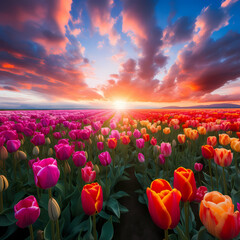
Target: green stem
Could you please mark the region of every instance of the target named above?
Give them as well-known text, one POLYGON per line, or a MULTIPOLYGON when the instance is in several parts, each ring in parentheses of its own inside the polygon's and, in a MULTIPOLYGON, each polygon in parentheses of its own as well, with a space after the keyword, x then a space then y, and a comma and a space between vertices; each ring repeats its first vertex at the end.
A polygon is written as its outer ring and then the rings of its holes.
POLYGON ((0 214, 3 210, 3 193, 1 190, 0 195, 0 214))
POLYGON ((158 157, 156 160, 155 173, 155 177, 157 180, 158 176, 159 168, 158 161, 158 157))
POLYGON ((186 235, 189 240, 189 203, 187 200, 185 203, 184 201, 184 206, 185 216, 185 220, 186 234, 186 235))
POLYGON ((165 240, 168 240, 168 229, 166 229, 165 231, 164 229, 165 236, 165 240))
POLYGON ((36 185, 37 191, 37 195, 39 200, 40 200, 40 196, 39 189, 36 185))
POLYGON ((30 239, 33 240, 34 240, 34 236, 33 229, 32 225, 29 225, 30 239))
POLYGON ((197 173, 198 175, 199 186, 201 186, 201 185, 200 172, 197 173))
POLYGON ((94 214, 93 217, 93 230, 94 240, 97 240, 97 236, 96 225, 96 214, 94 214))
POLYGON ((234 158, 235 162, 236 173, 237 172, 238 174, 238 166, 237 155, 236 153, 234 157, 236 158, 234 158))
POLYGON ((211 186, 213 192, 213 184, 212 173, 211 164, 211 160, 209 160, 209 171, 211 179, 211 186))
MULTIPOLYGON (((67 194, 67 174, 65 166, 63 166, 64 174, 64 185, 65 197, 67 194)), ((65 165, 66 164, 65 160, 66 161, 65 159, 64 164, 65 165)))
POLYGON ((14 174, 14 179, 16 182, 17 177, 16 176, 16 161, 15 152, 13 155, 13 160, 14 174))
POLYGON ((55 231, 54 222, 55 221, 51 220, 51 238, 52 236, 51 240, 55 240, 55 231))
POLYGON ((216 163, 216 175, 217 187, 217 191, 219 188, 219 184, 218 171, 218 165, 216 163))
POLYGON ((57 240, 60 240, 61 239, 60 236, 59 221, 57 219, 56 222, 56 226, 57 236, 57 240))
POLYGON ((50 189, 49 187, 48 191, 49 199, 53 198, 52 197, 51 187, 50 189))
POLYGON ((225 173, 225 167, 222 167, 223 171, 224 187, 224 193, 226 196, 227 192, 227 187, 225 173))

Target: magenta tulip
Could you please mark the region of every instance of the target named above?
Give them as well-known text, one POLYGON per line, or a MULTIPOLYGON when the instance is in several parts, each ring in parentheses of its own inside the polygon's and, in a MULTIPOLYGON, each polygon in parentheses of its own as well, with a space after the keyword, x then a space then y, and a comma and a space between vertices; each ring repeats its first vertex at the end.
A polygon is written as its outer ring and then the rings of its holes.
POLYGON ((141 163, 145 162, 145 158, 143 154, 142 153, 138 153, 138 159, 140 163, 141 161, 141 163))
POLYGON ((35 223, 38 218, 40 214, 40 209, 36 199, 34 196, 30 196, 18 202, 14 207, 15 217, 17 220, 16 225, 21 228, 26 228, 26 227, 35 223))
POLYGON ((98 157, 100 161, 103 166, 106 166, 110 164, 112 160, 110 155, 108 151, 104 152, 102 152, 102 153, 98 155, 98 157))
POLYGON ((72 157, 74 163, 76 167, 84 166, 84 163, 85 165, 87 159, 86 158, 85 152, 83 151, 78 151, 74 153, 72 157))
POLYGON ((104 143, 102 142, 97 142, 97 146, 98 150, 102 151, 104 148, 104 143))
POLYGON ((141 136, 141 132, 137 129, 135 129, 133 133, 133 136, 136 138, 140 138, 141 136))
POLYGON ((91 169, 93 168, 86 166, 85 167, 81 169, 82 178, 84 182, 89 183, 94 181, 96 177, 96 172, 91 169))
POLYGON ((60 174, 60 172, 57 166, 57 162, 55 159, 51 158, 47 158, 33 163, 32 168, 33 170, 35 183, 39 188, 46 189, 50 188, 56 185, 58 181, 60 174))
POLYGON ((64 161, 65 160, 69 159, 73 151, 72 147, 70 145, 66 144, 57 144, 59 145, 55 145, 54 147, 56 154, 57 159, 64 161))
POLYGON ((19 140, 8 140, 7 143, 7 151, 10 153, 16 152, 20 147, 21 145, 21 141, 19 140))
POLYGON ((138 138, 140 139, 136 139, 136 144, 137 148, 141 149, 144 148, 144 144, 145 142, 143 138, 138 138))
POLYGON ((203 164, 199 163, 195 163, 194 168, 197 172, 200 172, 202 170, 203 166, 203 164))
POLYGON ((165 158, 163 154, 160 154, 159 157, 159 163, 161 164, 165 164, 166 159, 165 158))
POLYGON ((44 134, 38 134, 34 136, 31 140, 32 143, 36 146, 44 145, 45 143, 45 138, 44 134))
POLYGON ((169 143, 162 142, 160 148, 161 148, 161 152, 164 156, 165 157, 169 157, 170 156, 172 151, 171 146, 171 144, 169 143))

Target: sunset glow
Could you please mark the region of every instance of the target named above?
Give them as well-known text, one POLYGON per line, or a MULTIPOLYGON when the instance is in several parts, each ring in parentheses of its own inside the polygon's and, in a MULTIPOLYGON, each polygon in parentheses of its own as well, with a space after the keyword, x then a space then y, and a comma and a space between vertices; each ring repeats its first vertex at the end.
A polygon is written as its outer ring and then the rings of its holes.
POLYGON ((194 1, 184 0, 166 1, 144 0, 59 0, 25 1, 11 0, 0 2, 0 108, 20 109, 39 108, 112 108, 125 108, 126 104, 121 98, 127 99, 131 104, 131 108, 145 108, 206 105, 215 104, 240 104, 240 14, 240 1, 236 0, 206 1, 194 1))

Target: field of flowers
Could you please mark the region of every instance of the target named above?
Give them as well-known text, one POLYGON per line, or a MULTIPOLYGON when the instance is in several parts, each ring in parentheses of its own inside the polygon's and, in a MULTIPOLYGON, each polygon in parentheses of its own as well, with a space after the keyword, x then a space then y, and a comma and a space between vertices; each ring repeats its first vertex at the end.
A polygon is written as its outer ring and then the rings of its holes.
POLYGON ((0 239, 86 239, 103 240, 120 239, 114 232, 124 215, 132 211, 121 203, 122 198, 130 199, 132 195, 119 187, 121 182, 131 184, 132 177, 139 183, 139 188, 134 192, 152 220, 146 223, 155 225, 162 229, 162 234, 158 239, 184 240, 240 239, 240 177, 239 173, 240 151, 240 110, 231 109, 211 110, 130 110, 126 111, 100 110, 8 111, 0 111, 0 239), (133 176, 129 175, 129 168, 134 171, 133 176))

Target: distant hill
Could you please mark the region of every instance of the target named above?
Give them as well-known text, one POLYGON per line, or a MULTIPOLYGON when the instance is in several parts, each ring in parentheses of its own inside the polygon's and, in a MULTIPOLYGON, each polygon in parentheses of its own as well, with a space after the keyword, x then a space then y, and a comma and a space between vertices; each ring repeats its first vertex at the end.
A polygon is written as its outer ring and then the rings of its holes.
POLYGON ((184 107, 174 106, 162 107, 162 109, 206 109, 210 108, 208 109, 215 108, 240 108, 240 105, 236 104, 224 103, 221 103, 219 104, 202 105, 192 106, 184 107))

